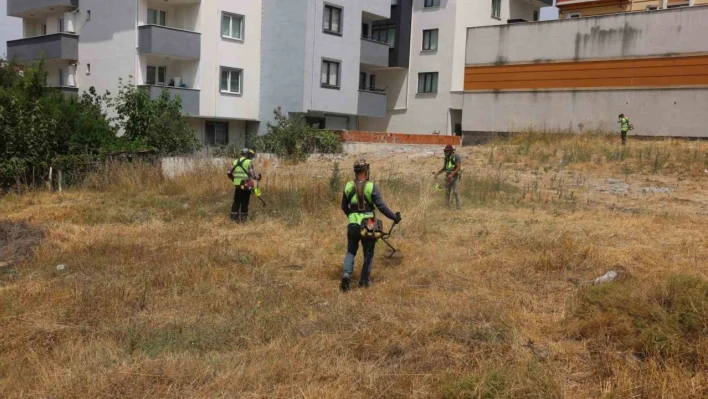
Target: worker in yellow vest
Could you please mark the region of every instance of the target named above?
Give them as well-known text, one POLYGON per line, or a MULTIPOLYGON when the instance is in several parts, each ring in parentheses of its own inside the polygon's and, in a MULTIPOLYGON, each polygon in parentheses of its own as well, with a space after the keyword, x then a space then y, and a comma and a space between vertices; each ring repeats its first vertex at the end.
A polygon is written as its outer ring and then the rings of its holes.
POLYGON ((631 125, 629 120, 624 114, 620 114, 619 116, 619 120, 618 122, 620 123, 621 131, 620 130, 622 144, 625 145, 626 143, 627 135, 629 130, 631 130, 631 125))
POLYGON ((345 292, 349 290, 356 255, 361 241, 364 253, 364 263, 358 286, 368 288, 370 285, 370 277, 372 268, 376 239, 364 236, 364 232, 373 228, 376 219, 375 210, 377 209, 396 224, 402 220, 400 212, 393 213, 385 203, 376 185, 369 178, 370 166, 363 158, 354 163, 355 180, 350 181, 346 184, 341 201, 341 208, 348 219, 347 237, 348 241, 347 251, 344 261, 343 273, 341 281, 341 289, 345 292))
POLYGON ((443 167, 436 173, 434 172, 435 177, 439 176, 441 173, 446 172, 446 204, 448 208, 450 207, 451 197, 453 193, 456 201, 457 210, 461 209, 459 186, 461 175, 460 175, 462 163, 460 155, 455 153, 455 148, 451 145, 447 145, 444 149, 445 158, 443 167))
POLYGON ((260 175, 256 175, 253 165, 253 161, 255 154, 255 150, 244 148, 241 157, 233 161, 233 166, 228 173, 229 178, 232 180, 235 187, 233 202, 231 210, 231 220, 238 223, 248 221, 249 206, 251 193, 255 186, 254 180, 260 180, 260 175))

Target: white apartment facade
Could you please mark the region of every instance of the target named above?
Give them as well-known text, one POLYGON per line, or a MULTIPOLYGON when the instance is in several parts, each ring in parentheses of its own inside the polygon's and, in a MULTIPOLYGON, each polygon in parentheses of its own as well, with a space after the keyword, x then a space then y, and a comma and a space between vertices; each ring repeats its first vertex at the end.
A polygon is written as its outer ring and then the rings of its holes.
POLYGON ((44 56, 48 72, 47 85, 60 87, 65 92, 76 93, 94 86, 99 94, 107 91, 117 94, 120 78, 148 88, 152 96, 159 96, 163 89, 182 98, 184 112, 191 126, 205 144, 245 144, 247 129, 256 131, 259 117, 261 69, 260 64, 261 36, 261 1, 205 0, 141 0, 129 1, 107 0, 8 0, 8 15, 23 18, 24 38, 8 42, 8 58, 15 58, 21 62, 34 62, 44 56))
MULTIPOLYGON (((552 0, 394 0, 397 7, 411 7, 409 61, 407 66, 374 70, 378 86, 387 87, 387 115, 383 118, 361 118, 359 125, 360 130, 407 133, 452 135, 461 134, 464 69, 467 28, 472 27, 535 21, 539 19, 540 8, 551 4, 552 0)), ((396 28, 400 29, 406 22, 401 20, 396 28)))
POLYGON ((94 87, 99 93, 119 91, 119 79, 146 87, 154 98, 166 90, 172 95, 179 95, 191 126, 206 145, 245 144, 248 134, 264 134, 277 106, 287 114, 304 114, 310 122, 329 129, 354 129, 360 116, 381 117, 385 115, 385 93, 360 89, 358 84, 360 71, 370 67, 388 66, 388 45, 361 38, 362 25, 390 17, 390 0, 130 0, 8 0, 7 15, 23 18, 23 39, 8 41, 8 57, 31 64, 44 56, 48 73, 47 84, 69 93, 76 93, 94 87))

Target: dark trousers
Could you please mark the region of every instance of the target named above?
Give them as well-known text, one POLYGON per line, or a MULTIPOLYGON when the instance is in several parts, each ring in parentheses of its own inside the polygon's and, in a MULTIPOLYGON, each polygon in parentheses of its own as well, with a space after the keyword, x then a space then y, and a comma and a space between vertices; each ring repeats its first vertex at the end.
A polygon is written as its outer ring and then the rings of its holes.
POLYGON ((623 145, 626 144, 627 134, 629 132, 625 131, 621 131, 621 140, 623 145))
POLYGON ((248 214, 251 192, 250 190, 243 190, 240 186, 236 186, 235 189, 232 207, 231 208, 231 220, 238 221, 248 221, 248 214))
POLYGON ((360 225, 354 224, 349 224, 347 231, 347 241, 348 239, 347 254, 345 255, 344 268, 343 273, 348 274, 351 276, 353 272, 355 258, 359 248, 359 243, 361 242, 364 254, 364 262, 362 272, 359 280, 360 285, 367 284, 368 285, 372 267, 376 241, 372 239, 362 239, 360 231, 360 225))

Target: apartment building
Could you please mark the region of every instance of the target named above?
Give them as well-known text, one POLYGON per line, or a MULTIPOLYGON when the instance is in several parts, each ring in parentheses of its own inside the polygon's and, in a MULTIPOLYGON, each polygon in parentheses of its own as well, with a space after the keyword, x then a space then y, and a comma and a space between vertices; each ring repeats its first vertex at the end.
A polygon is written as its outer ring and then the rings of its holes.
POLYGON ((388 67, 389 44, 361 35, 376 21, 388 19, 391 11, 390 0, 263 0, 263 23, 261 105, 259 134, 267 132, 267 123, 273 120, 273 110, 280 106, 285 114, 303 114, 309 123, 322 128, 342 130, 356 128, 360 117, 384 117, 386 110, 386 93, 373 85, 360 85, 360 76, 375 68, 388 67))
POLYGON ((668 9, 686 7, 697 5, 708 5, 708 0, 557 0, 557 6, 560 12, 560 18, 574 18, 630 12, 651 11, 662 9, 668 9))
POLYGON ((154 98, 164 90, 181 97, 184 111, 192 127, 206 144, 244 143, 248 128, 256 131, 259 117, 261 26, 261 1, 197 0, 145 0, 127 1, 105 0, 8 0, 7 15, 23 18, 24 38, 8 42, 8 58, 30 63, 44 57, 48 73, 47 84, 69 93, 94 87, 100 92, 117 93, 120 79, 146 87, 154 98))
POLYGON ((372 68, 377 85, 387 90, 387 115, 383 118, 361 118, 359 129, 363 130, 446 135, 461 134, 462 112, 462 96, 464 76, 464 59, 467 27, 538 21, 540 8, 552 4, 552 0, 392 0, 392 16, 398 18, 374 23, 375 38, 383 37, 391 42, 391 61, 388 68, 372 68), (378 34, 380 26, 390 31, 378 34))

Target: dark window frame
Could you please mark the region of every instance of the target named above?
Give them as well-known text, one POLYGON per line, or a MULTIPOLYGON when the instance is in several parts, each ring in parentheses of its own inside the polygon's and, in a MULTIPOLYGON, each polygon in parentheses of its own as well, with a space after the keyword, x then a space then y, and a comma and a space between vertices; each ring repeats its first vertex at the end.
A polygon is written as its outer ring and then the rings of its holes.
POLYGON ((341 61, 334 60, 328 59, 322 59, 320 75, 321 87, 325 88, 334 89, 340 89, 341 81, 341 61), (332 65, 337 65, 336 78, 336 83, 332 84, 330 80, 332 70, 331 72, 332 65), (327 74, 326 72, 327 81, 323 83, 322 78, 323 74, 322 73, 325 67, 327 68, 327 74))
POLYGON ((439 29, 428 29, 423 31, 423 36, 422 51, 438 51, 439 29), (435 38, 435 46, 436 47, 432 48, 432 44, 433 33, 436 33, 435 38), (427 34, 427 39, 426 37, 427 34))
POLYGON ((329 4, 325 4, 323 11, 323 32, 329 34, 340 36, 342 36, 343 32, 343 9, 344 8, 329 4), (338 30, 333 30, 333 18, 335 9, 338 11, 338 30), (328 8, 330 10, 329 14, 329 18, 327 21, 327 12, 328 8))
POLYGON ((418 87, 417 94, 434 94, 438 92, 438 86, 439 72, 422 72, 418 74, 418 87))
POLYGON ((440 7, 440 0, 424 0, 424 8, 431 8, 440 7))
POLYGON ((204 139, 205 145, 214 147, 219 146, 225 146, 229 144, 229 123, 221 121, 205 121, 204 126, 204 139), (217 132, 217 126, 221 127, 225 127, 225 131, 217 132), (211 126, 213 130, 210 133, 209 128, 211 126), (220 137, 216 135, 220 133, 220 137))

